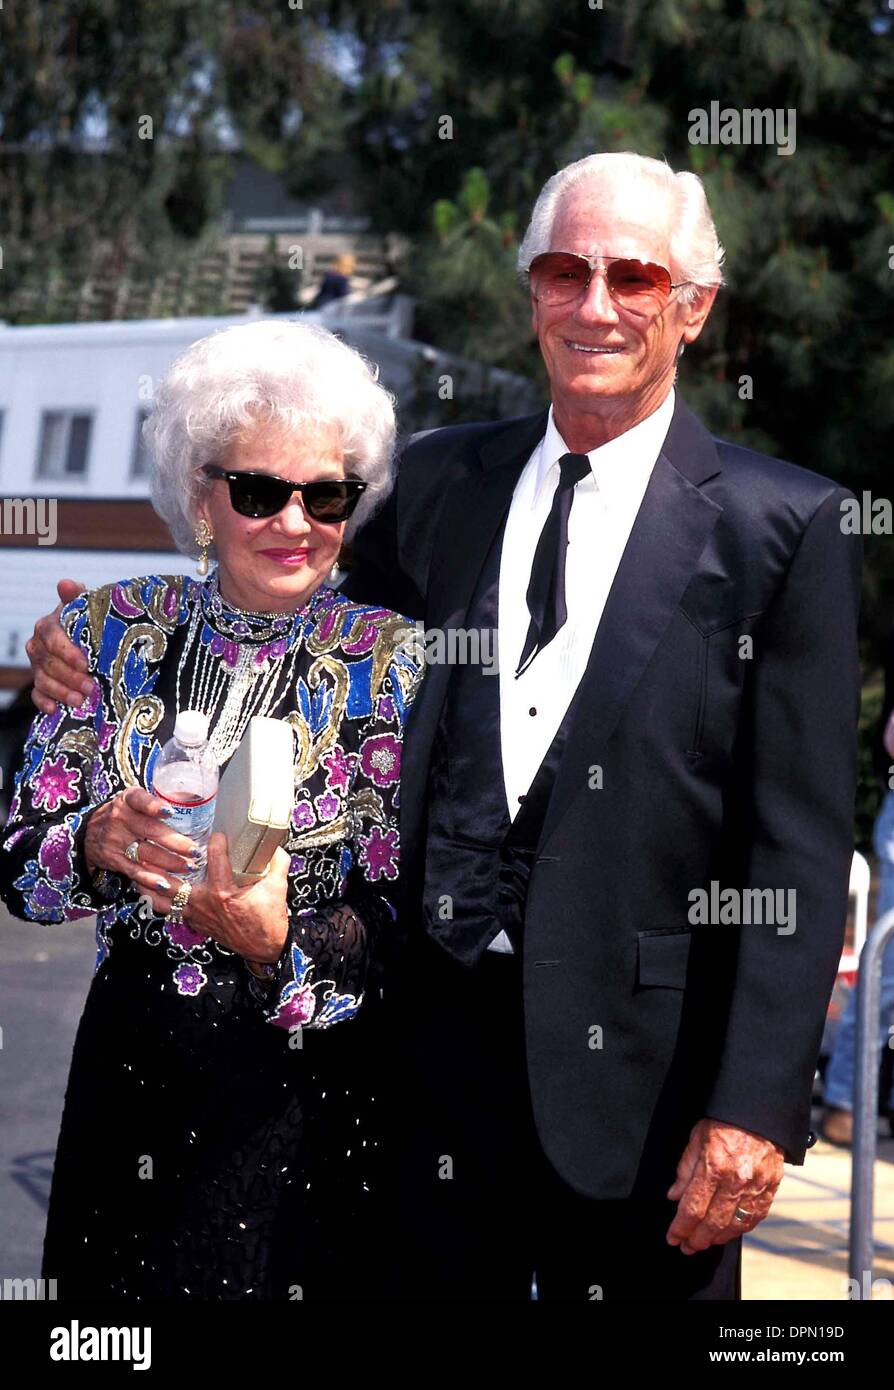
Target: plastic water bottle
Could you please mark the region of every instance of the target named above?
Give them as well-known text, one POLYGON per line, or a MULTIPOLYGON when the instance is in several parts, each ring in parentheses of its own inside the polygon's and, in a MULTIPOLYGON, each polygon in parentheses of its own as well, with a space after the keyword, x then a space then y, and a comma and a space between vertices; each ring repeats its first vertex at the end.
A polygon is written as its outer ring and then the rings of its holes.
POLYGON ((195 843, 201 858, 196 868, 179 871, 177 876, 194 883, 202 881, 206 877, 208 844, 213 826, 219 778, 219 770, 208 746, 209 718, 199 711, 187 710, 178 714, 172 736, 163 747, 155 765, 153 780, 153 794, 169 804, 173 811, 165 820, 173 831, 189 836, 195 843))

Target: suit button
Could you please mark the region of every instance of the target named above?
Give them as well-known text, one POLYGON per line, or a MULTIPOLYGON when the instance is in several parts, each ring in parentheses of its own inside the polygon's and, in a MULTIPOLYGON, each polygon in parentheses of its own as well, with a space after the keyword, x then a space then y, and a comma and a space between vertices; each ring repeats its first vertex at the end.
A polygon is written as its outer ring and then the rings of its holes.
POLYGON ((806 1144, 806 1148, 811 1148, 817 1143, 818 1137, 817 1132, 811 1129, 808 1133, 806 1144))
POLYGON ((532 706, 529 710, 529 715, 532 716, 536 716, 537 712, 536 708, 532 706))
POLYGON ((523 804, 526 800, 526 796, 524 794, 520 794, 517 799, 519 804, 523 804))

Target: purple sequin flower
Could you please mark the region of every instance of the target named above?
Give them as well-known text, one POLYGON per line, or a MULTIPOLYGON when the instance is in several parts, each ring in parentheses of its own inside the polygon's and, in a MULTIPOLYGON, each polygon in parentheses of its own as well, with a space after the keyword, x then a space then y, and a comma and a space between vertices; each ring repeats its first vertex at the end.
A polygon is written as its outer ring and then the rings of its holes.
POLYGON ((275 1026, 286 1028, 302 1025, 309 1022, 315 1012, 316 1004, 316 998, 312 989, 309 985, 302 985, 294 990, 292 994, 282 1002, 276 1013, 270 1020, 275 1026))
POLYGON ((80 780, 80 771, 70 767, 62 753, 58 759, 45 761, 33 783, 33 805, 54 813, 62 802, 73 804, 78 800, 77 786, 80 780))
POLYGON ((382 720, 389 721, 393 721, 396 715, 394 700, 391 695, 384 695, 379 698, 378 705, 378 715, 382 720))
POLYGON ((207 982, 207 978, 203 970, 197 965, 190 963, 184 963, 179 966, 173 977, 179 994, 193 996, 198 994, 207 982))
POLYGON ((302 855, 292 855, 290 859, 289 873, 298 875, 306 873, 307 863, 306 856, 302 855))
POLYGON ((383 833, 378 826, 374 826, 369 837, 360 837, 361 848, 359 858, 360 865, 366 872, 367 877, 371 882, 381 877, 392 879, 397 878, 398 866, 399 836, 397 830, 391 829, 383 833))
POLYGON ((310 828, 314 824, 315 820, 313 810, 308 802, 303 801, 294 807, 291 818, 293 827, 297 830, 310 828))
POLYGON ((333 819, 337 815, 340 808, 340 802, 338 797, 331 792, 326 792, 315 799, 315 804, 320 821, 328 821, 333 819))
POLYGON ((401 749, 400 742, 391 733, 371 737, 366 740, 361 750, 360 763, 361 770, 376 785, 382 787, 391 785, 397 781, 400 775, 401 749))
POLYGON ((32 908, 42 910, 47 909, 52 911, 58 908, 63 902, 63 894, 49 884, 39 881, 35 886, 29 902, 32 908))
POLYGON ((38 857, 41 867, 46 870, 51 880, 58 882, 62 882, 69 878, 71 873, 71 862, 72 842, 70 832, 65 825, 50 827, 41 844, 38 857))
POLYGON ((338 745, 321 760, 327 771, 327 787, 331 790, 348 790, 350 774, 357 757, 355 753, 347 754, 342 745, 338 745))

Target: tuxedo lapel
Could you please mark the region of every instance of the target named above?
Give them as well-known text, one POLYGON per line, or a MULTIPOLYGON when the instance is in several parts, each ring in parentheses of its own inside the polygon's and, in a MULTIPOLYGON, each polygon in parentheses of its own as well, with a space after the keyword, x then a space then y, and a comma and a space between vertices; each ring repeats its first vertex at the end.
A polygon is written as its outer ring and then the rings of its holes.
MULTIPOLYGON (((425 622, 426 630, 450 631, 466 627, 466 617, 484 561, 509 504, 521 471, 546 429, 547 410, 494 431, 481 446, 470 445, 472 470, 451 488, 443 507, 436 534, 427 595, 425 622)), ((403 853, 409 857, 415 848, 424 808, 431 751, 452 668, 444 661, 429 665, 405 733, 401 795, 403 853)))
POLYGON ((587 785, 590 767, 597 762, 627 702, 642 675, 695 570, 709 536, 723 509, 699 490, 699 484, 720 471, 717 453, 710 435, 679 400, 665 444, 653 470, 608 597, 585 670, 569 712, 569 730, 543 826, 539 846, 544 846, 579 790, 587 785))

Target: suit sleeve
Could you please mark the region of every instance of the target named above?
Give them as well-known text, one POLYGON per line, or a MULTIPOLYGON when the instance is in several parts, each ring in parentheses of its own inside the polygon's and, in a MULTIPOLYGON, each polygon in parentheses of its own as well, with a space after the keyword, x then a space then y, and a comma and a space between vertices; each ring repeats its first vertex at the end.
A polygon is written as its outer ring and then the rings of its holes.
POLYGON ((853 839, 860 676, 857 642, 862 563, 862 538, 841 532, 841 504, 850 494, 839 488, 819 506, 805 529, 778 593, 755 632, 754 654, 735 754, 736 771, 731 789, 742 840, 743 888, 784 890, 796 913, 786 926, 743 924, 724 1046, 706 1115, 766 1136, 783 1147, 788 1162, 803 1164, 809 1132, 812 1087, 827 1009, 843 944, 853 839))
POLYGON ((402 535, 400 470, 399 466, 393 489, 382 506, 358 532, 351 542, 353 565, 340 589, 353 601, 378 605, 415 617, 422 615, 425 607, 422 595, 405 561, 405 539, 402 535))

